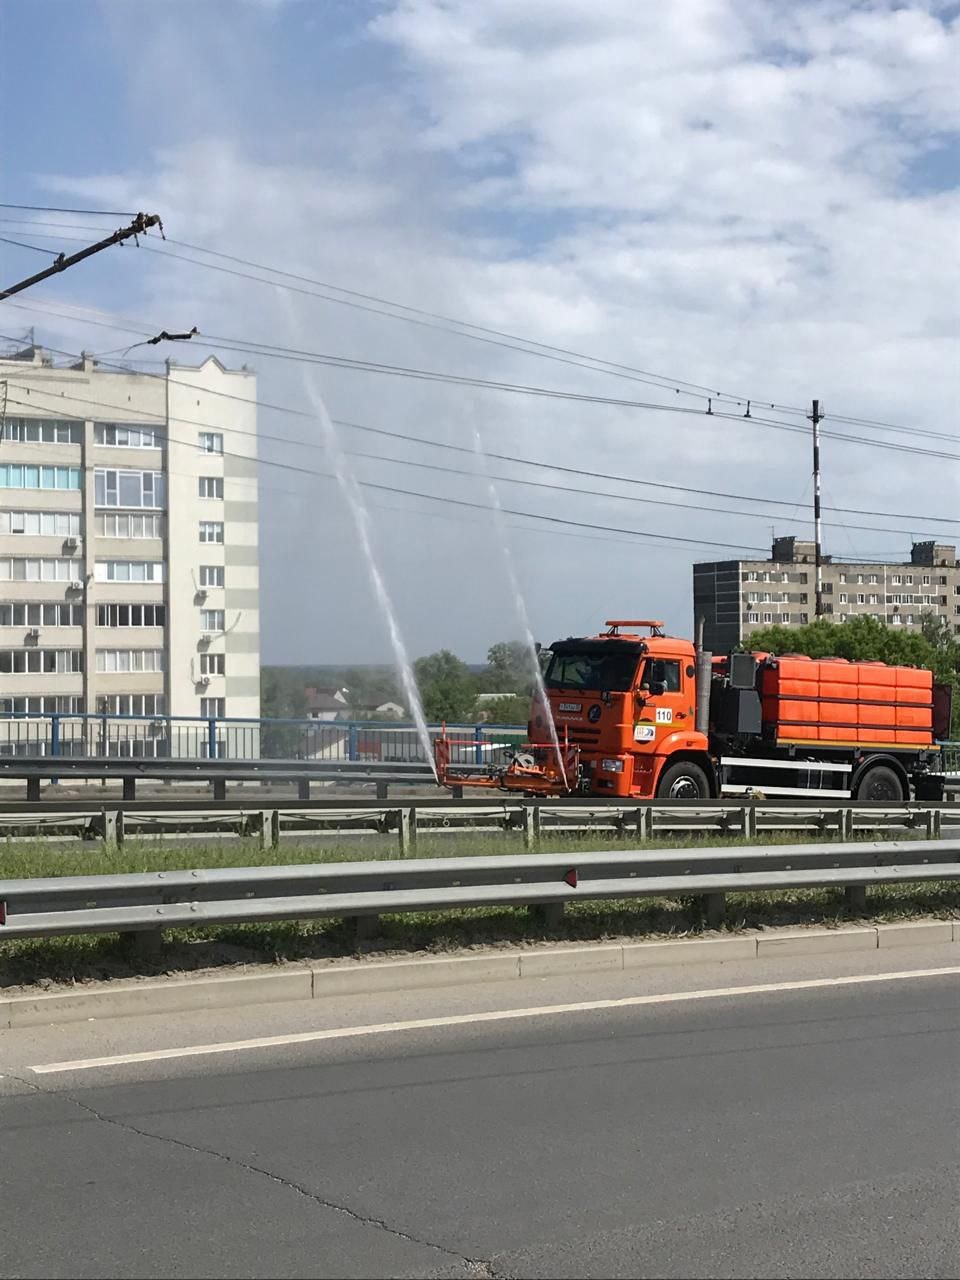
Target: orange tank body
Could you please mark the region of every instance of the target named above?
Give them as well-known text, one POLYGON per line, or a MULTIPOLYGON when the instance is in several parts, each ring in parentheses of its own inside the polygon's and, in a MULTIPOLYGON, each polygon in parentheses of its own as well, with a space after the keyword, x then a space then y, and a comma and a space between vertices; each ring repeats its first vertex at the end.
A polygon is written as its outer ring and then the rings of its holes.
POLYGON ((764 729, 779 743, 815 743, 824 745, 875 747, 892 745, 926 747, 933 746, 933 679, 931 671, 912 667, 895 667, 876 662, 791 656, 768 659, 761 669, 760 688, 764 729))

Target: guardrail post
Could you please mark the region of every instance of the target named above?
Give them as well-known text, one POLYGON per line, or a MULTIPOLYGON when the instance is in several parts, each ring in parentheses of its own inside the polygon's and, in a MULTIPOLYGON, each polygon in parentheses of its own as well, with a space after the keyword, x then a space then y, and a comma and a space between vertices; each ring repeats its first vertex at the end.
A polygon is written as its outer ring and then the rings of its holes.
POLYGON ((481 725, 476 725, 474 731, 475 751, 474 749, 475 763, 478 766, 483 764, 483 729, 481 725))
POLYGON ((161 928, 148 928, 129 932, 124 935, 129 948, 135 955, 146 958, 158 956, 162 950, 163 932, 161 928))
POLYGON ((388 794, 389 784, 387 780, 383 779, 379 779, 376 783, 376 799, 388 799, 388 794))
POLYGON ((541 810, 539 805, 526 805, 523 811, 524 849, 535 850, 539 847, 541 835, 541 810))
POLYGON ((531 922, 535 927, 548 931, 557 930, 561 925, 563 920, 565 905, 563 901, 550 903, 535 904, 528 907, 528 912, 531 922))
POLYGON ((122 811, 116 811, 102 810, 101 833, 103 843, 107 845, 112 844, 119 848, 123 846, 124 838, 123 815, 122 811))
POLYGON ((417 839, 417 820, 415 808, 405 808, 398 811, 399 851, 401 858, 415 851, 417 839))
POLYGON ((348 759, 355 762, 358 758, 358 741, 357 728, 355 724, 350 724, 348 731, 348 759))
POLYGON ((214 778, 212 783, 213 787, 213 800, 222 801, 226 800, 226 778, 214 778))
POLYGON ((713 892, 702 895, 701 908, 707 927, 716 928, 723 924, 726 912, 726 901, 724 892, 713 892))
POLYGON ((931 808, 926 811, 926 834, 928 839, 936 839, 941 837, 942 833, 942 813, 940 809, 931 808))
POLYGON ((311 786, 309 778, 300 778, 298 781, 298 799, 305 801, 309 801, 311 794, 311 786))
POLYGON ((275 810, 260 811, 257 832, 260 850, 276 849, 279 845, 280 820, 279 811, 275 810))
POLYGON ((838 811, 838 831, 840 838, 846 840, 851 838, 853 834, 853 809, 849 806, 845 806, 838 811))
POLYGON ((637 809, 636 814, 636 832, 638 841, 647 841, 652 837, 653 829, 653 809, 649 806, 645 806, 637 809))
POLYGON ((744 805, 742 809, 741 823, 743 837, 747 839, 755 839, 757 835, 757 817, 755 805, 744 805))
POLYGON ((136 780, 135 776, 124 776, 122 780, 122 798, 126 801, 133 801, 136 797, 136 780))
POLYGON ((845 887, 845 903, 847 908, 851 913, 862 914, 866 912, 866 885, 849 885, 845 887))
POLYGON ((61 728, 60 715, 57 713, 53 713, 50 718, 50 752, 51 756, 59 756, 61 753, 61 728))
POLYGON ((211 717, 208 721, 207 728, 207 751, 208 759, 213 760, 217 758, 217 745, 216 719, 211 717))
POLYGON ((26 797, 28 802, 39 802, 40 798, 41 780, 39 775, 32 775, 27 777, 27 795, 26 797))

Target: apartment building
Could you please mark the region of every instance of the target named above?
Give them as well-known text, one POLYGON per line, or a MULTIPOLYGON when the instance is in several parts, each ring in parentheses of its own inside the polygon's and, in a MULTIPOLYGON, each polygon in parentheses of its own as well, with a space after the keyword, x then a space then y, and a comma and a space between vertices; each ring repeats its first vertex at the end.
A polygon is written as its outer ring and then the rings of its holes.
MULTIPOLYGON (((704 645, 709 650, 720 653, 735 648, 759 628, 771 625, 800 626, 815 619, 815 543, 790 537, 775 538, 769 560, 702 562, 693 567, 694 619, 704 619, 704 645)), ((960 570, 955 546, 931 541, 913 543, 909 560, 887 563, 851 562, 825 557, 822 567, 824 614, 835 623, 866 616, 908 631, 920 631, 922 616, 930 614, 947 621, 953 633, 960 634, 960 570)))
MULTIPOLYGON (((102 716, 259 717, 258 499, 256 469, 256 383, 250 370, 229 371, 211 357, 198 367, 170 363, 158 374, 110 370, 88 357, 73 365, 56 364, 41 348, 32 347, 0 359, 0 716, 80 712, 102 716)), ((166 754, 172 747, 160 720, 135 752, 166 754)))

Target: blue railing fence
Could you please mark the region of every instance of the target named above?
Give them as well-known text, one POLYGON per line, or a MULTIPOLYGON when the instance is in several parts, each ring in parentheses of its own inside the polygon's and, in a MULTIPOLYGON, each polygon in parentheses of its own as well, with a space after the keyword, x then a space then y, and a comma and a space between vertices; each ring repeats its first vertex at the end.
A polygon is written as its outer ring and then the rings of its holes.
MULTIPOLYGON (((104 715, 85 713, 0 715, 0 756, 40 757, 224 759, 231 760, 276 759, 329 761, 428 762, 414 724, 391 722, 104 715)), ((453 745, 452 759, 459 763, 481 764, 496 761, 502 753, 526 740, 526 726, 482 724, 445 726, 453 745)), ((444 726, 429 725, 431 740, 442 734, 444 726)))

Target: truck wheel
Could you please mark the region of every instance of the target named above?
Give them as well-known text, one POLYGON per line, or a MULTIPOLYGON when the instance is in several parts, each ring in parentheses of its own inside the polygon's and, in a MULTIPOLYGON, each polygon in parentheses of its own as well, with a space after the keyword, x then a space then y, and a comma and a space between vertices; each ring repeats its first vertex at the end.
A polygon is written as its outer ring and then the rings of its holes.
POLYGON ((707 776, 701 767, 691 762, 682 761, 669 766, 661 776, 657 789, 657 798, 684 799, 705 799, 710 797, 710 788, 707 776))
POLYGON ((900 803, 906 798, 902 781, 893 769, 884 765, 877 765, 866 772, 857 784, 854 796, 854 800, 900 803))

